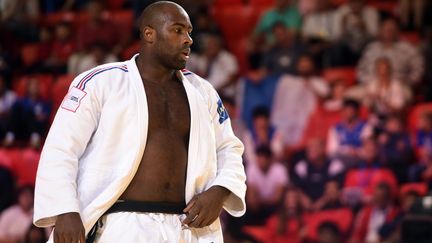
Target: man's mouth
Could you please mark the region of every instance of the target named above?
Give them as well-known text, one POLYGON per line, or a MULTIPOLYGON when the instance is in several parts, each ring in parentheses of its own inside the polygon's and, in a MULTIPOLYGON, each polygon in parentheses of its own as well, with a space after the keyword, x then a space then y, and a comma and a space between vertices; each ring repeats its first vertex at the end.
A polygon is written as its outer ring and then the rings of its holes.
POLYGON ((190 55, 190 49, 189 48, 187 49, 182 51, 183 56, 184 54, 185 59, 189 59, 190 55))

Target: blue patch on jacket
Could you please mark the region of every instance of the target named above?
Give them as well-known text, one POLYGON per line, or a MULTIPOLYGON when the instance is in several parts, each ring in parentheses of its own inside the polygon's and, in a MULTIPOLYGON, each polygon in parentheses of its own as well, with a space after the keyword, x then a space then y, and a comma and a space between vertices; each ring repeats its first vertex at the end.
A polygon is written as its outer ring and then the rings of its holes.
POLYGON ((223 105, 222 101, 221 100, 220 98, 217 103, 218 105, 217 111, 219 115, 219 123, 221 124, 226 120, 229 118, 228 112, 227 111, 223 105))

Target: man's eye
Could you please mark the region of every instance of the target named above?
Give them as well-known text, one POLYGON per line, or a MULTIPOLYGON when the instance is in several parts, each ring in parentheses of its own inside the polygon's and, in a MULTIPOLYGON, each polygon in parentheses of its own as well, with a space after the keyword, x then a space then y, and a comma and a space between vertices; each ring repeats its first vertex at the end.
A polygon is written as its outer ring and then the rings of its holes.
POLYGON ((176 29, 175 30, 176 33, 181 33, 181 29, 178 28, 176 29))

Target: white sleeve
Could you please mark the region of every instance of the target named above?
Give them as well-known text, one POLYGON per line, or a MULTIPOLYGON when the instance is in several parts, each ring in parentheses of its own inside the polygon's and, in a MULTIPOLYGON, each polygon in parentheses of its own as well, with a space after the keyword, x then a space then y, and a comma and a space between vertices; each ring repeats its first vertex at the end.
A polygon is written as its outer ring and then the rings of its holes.
POLYGON ((211 87, 209 96, 210 108, 216 141, 217 163, 217 175, 211 186, 219 185, 226 188, 232 192, 228 199, 225 201, 224 206, 225 210, 232 215, 238 217, 242 216, 245 212, 246 208, 245 200, 246 186, 246 176, 243 164, 242 157, 244 147, 242 143, 234 134, 231 126, 231 122, 219 96, 215 90, 211 87))
POLYGON ((77 186, 76 181, 79 165, 79 160, 86 148, 87 144, 95 130, 99 120, 99 112, 101 109, 100 95, 95 87, 97 79, 87 83, 85 90, 76 88, 81 79, 85 78, 88 72, 80 75, 72 82, 69 91, 57 113, 48 135, 44 146, 42 152, 37 173, 35 191, 34 214, 34 222, 36 226, 43 227, 54 226, 57 215, 69 212, 80 212, 79 203, 77 197, 77 186))

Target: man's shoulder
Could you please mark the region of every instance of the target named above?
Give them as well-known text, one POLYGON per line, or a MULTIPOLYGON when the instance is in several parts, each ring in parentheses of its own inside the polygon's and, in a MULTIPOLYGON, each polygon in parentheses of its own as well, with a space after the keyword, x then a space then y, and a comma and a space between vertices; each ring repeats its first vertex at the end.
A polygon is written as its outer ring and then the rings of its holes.
POLYGON ((89 83, 94 80, 103 79, 109 77, 109 78, 113 78, 117 77, 121 78, 123 76, 115 74, 114 72, 127 73, 129 72, 126 62, 113 62, 111 63, 103 64, 95 67, 84 72, 83 72, 76 77, 74 81, 76 87, 84 90, 89 83))

